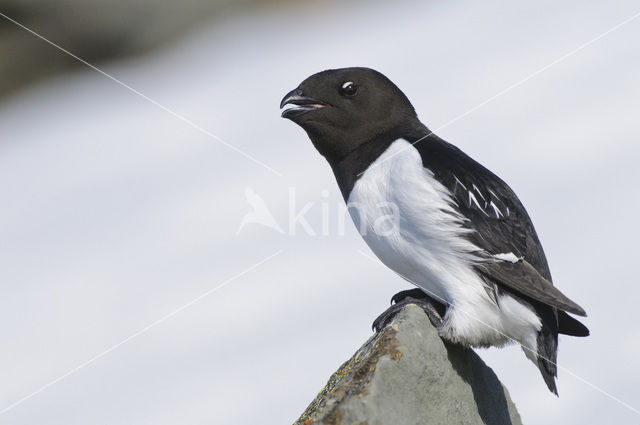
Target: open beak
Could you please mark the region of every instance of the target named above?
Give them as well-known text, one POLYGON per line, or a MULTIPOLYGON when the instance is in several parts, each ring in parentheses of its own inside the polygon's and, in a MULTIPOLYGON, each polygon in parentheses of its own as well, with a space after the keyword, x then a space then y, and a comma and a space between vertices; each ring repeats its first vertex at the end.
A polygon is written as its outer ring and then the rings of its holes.
POLYGON ((281 109, 287 105, 293 105, 293 106, 283 111, 281 115, 284 118, 293 118, 314 110, 325 107, 330 105, 318 100, 303 95, 303 91, 301 89, 297 88, 286 94, 279 105, 281 109))

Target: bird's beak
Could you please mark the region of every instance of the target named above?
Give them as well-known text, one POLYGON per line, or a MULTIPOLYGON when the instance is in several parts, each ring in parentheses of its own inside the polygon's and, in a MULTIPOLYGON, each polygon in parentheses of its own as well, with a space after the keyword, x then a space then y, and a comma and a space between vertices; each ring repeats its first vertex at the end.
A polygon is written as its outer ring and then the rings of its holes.
POLYGON ((329 105, 321 101, 303 95, 303 91, 301 89, 297 88, 286 94, 279 105, 281 109, 287 105, 295 105, 284 110, 281 115, 284 118, 293 118, 314 110, 325 107, 329 105))

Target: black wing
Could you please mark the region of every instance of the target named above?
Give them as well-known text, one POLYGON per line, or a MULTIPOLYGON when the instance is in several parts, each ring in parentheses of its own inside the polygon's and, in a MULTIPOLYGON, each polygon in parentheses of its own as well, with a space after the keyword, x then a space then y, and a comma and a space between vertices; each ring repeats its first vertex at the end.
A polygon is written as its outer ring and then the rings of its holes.
POLYGON ((430 137, 414 145, 421 155, 424 166, 432 171, 436 179, 449 189, 459 210, 468 220, 464 224, 475 231, 468 235, 472 242, 492 255, 512 253, 521 260, 516 262, 504 261, 489 263, 477 266, 477 270, 486 280, 494 282, 503 288, 565 311, 584 316, 585 311, 553 286, 546 257, 531 220, 521 202, 505 182, 454 146, 438 138, 430 137))

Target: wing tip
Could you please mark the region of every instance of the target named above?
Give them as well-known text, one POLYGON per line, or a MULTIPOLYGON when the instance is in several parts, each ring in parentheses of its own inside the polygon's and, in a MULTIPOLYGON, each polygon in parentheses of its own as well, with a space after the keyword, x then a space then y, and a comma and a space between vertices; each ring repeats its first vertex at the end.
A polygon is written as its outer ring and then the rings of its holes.
POLYGON ((558 332, 561 334, 578 337, 586 337, 590 335, 589 329, 582 323, 571 316, 563 310, 558 310, 558 332))
POLYGON ((570 307, 572 308, 568 308, 564 311, 583 317, 587 317, 587 314, 585 310, 577 304, 573 303, 570 307))

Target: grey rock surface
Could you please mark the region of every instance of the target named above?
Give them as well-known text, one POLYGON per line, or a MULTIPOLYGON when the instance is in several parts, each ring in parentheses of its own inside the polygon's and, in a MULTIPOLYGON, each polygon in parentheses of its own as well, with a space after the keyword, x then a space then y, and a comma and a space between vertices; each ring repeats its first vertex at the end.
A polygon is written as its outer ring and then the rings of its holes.
POLYGON ((325 387, 297 421, 295 425, 325 424, 330 425, 386 425, 473 424, 520 425, 521 421, 515 406, 506 390, 493 372, 473 350, 443 342, 421 308, 408 304, 387 327, 373 336, 346 362, 332 375, 325 387))
MULTIPOLYGON (((92 64, 99 64, 104 60, 146 51, 172 39, 204 21, 222 17, 239 8, 269 3, 265 0, 108 0, 0 0, 0 12, 92 64)), ((84 66, 79 62, 0 15, 0 97, 16 90, 31 82, 65 71, 84 66)))

